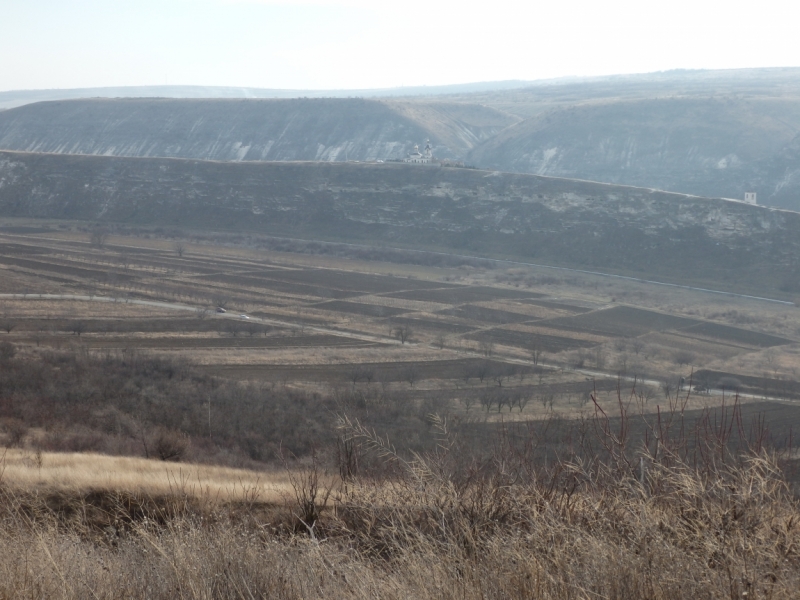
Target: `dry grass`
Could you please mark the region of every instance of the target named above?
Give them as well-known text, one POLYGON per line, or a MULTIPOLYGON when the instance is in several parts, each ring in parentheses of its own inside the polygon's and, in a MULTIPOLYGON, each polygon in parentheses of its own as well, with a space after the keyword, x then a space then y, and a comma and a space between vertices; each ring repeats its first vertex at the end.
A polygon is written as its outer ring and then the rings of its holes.
POLYGON ((224 502, 233 502, 256 497, 262 502, 280 502, 291 489, 288 476, 284 471, 257 472, 250 470, 204 465, 173 463, 134 457, 110 456, 91 453, 58 453, 13 449, 0 452, 0 470, 4 484, 15 489, 83 493, 94 490, 102 490, 151 496, 163 496, 178 493, 196 498, 214 499, 224 502))
MULTIPOLYGON (((394 465, 392 478, 352 480, 317 521, 293 533, 277 521, 263 522, 244 510, 197 510, 176 498, 146 510, 141 502, 134 507, 144 514, 126 513, 121 501, 111 510, 116 520, 92 522, 84 504, 53 509, 4 490, 0 531, 0 598, 388 598, 407 599, 582 598, 678 600, 689 598, 791 599, 800 587, 800 507, 789 493, 772 458, 765 454, 697 471, 673 456, 651 462, 641 478, 612 457, 598 463, 564 459, 555 469, 528 471, 524 457, 505 451, 484 464, 459 464, 460 449, 442 428, 442 444, 434 453, 404 459, 373 434, 351 423, 348 434, 394 465)), ((296 489, 307 489, 311 470, 296 477, 296 489)), ((290 499, 286 509, 299 517, 298 503, 290 499)))
MULTIPOLYGON (((0 312, 19 318, 62 319, 83 319, 116 318, 120 319, 131 318, 153 318, 176 317, 176 311, 155 306, 145 306, 127 303, 122 298, 117 302, 95 302, 82 300, 64 299, 39 299, 35 297, 25 299, 16 299, 0 298, 0 312)), ((97 295, 111 297, 109 293, 101 292, 97 295)), ((77 293, 73 291, 64 294, 72 294, 77 293)), ((177 312, 177 317, 183 314, 177 312)), ((82 295, 80 291, 76 294, 82 295)))

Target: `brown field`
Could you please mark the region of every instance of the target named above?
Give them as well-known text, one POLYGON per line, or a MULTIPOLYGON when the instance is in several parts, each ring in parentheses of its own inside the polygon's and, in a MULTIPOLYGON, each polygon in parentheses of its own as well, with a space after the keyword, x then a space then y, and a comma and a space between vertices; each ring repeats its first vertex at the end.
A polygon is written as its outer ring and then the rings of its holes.
POLYGON ((414 300, 452 304, 458 304, 472 302, 482 302, 500 298, 507 299, 516 299, 537 298, 542 296, 542 294, 531 292, 526 292, 505 288, 494 288, 482 286, 472 286, 468 289, 463 289, 440 286, 445 289, 424 289, 395 292, 391 296, 414 300))
MULTIPOLYGON (((453 388, 453 397, 458 397, 457 374, 423 366, 473 360, 492 352, 492 360, 531 361, 531 348, 536 348, 546 366, 542 386, 555 376, 555 369, 590 367, 593 379, 603 370, 613 379, 634 364, 637 375, 658 379, 709 366, 720 371, 735 372, 733 364, 747 365, 742 374, 763 377, 765 359, 781 366, 779 377, 792 379, 793 334, 800 335, 800 320, 792 307, 781 308, 733 298, 720 298, 678 290, 666 292, 631 283, 613 283, 617 305, 609 307, 608 282, 591 276, 564 278, 543 277, 540 285, 503 284, 505 273, 484 269, 438 268, 376 263, 325 256, 307 256, 186 242, 181 256, 176 255, 173 242, 156 236, 112 236, 104 247, 91 247, 87 236, 69 225, 50 228, 13 225, 0 236, 0 268, 3 293, 90 295, 116 298, 117 303, 32 298, 0 299, 0 314, 11 327, 7 340, 44 347, 79 346, 95 351, 134 348, 181 354, 216 373, 247 379, 264 379, 302 387, 309 368, 319 370, 312 380, 346 381, 348 364, 397 362, 417 365, 423 378, 439 388, 453 388), (783 337, 757 323, 774 324, 776 310, 784 322, 783 337), (151 300, 180 305, 181 310, 130 303, 151 300), (411 329, 408 343, 400 344, 393 331, 399 326, 411 329), (217 303, 225 303, 230 312, 222 317, 212 311, 217 303), (673 356, 686 349, 692 357, 682 365, 673 356), (723 321, 727 318, 749 321, 748 329, 723 321), (704 320, 702 315, 721 314, 722 322, 704 320), (773 347, 776 356, 761 356, 764 347, 773 347), (247 312, 251 320, 236 319, 238 312, 247 312), (302 365, 295 379, 290 364, 302 365)), ((571 377, 581 381, 585 376, 576 371, 571 377)), ((508 270, 516 281, 519 268, 508 270)))
POLYGON ((698 336, 735 344, 745 344, 752 347, 770 347, 783 345, 791 343, 791 340, 772 335, 714 323, 702 323, 684 329, 683 332, 691 336, 698 336))
POLYGON ((210 234, 184 236, 179 256, 175 237, 143 231, 111 236, 103 247, 91 247, 82 224, 18 222, 0 231, 0 295, 0 326, 0 441, 7 447, 0 461, 0 597, 203 598, 655 598, 793 598, 799 582, 798 452, 792 440, 800 414, 800 309, 581 275, 469 266, 440 268, 258 250, 253 244, 216 243, 210 234), (700 388, 724 386, 726 395, 691 391, 680 376, 700 388))

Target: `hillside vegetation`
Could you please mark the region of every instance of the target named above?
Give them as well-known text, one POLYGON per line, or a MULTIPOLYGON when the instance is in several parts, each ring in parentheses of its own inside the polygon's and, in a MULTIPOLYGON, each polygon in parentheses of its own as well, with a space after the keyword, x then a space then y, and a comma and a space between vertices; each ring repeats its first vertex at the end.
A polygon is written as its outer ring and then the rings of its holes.
POLYGON ((652 190, 536 176, 494 173, 470 169, 417 167, 397 164, 365 165, 330 163, 242 163, 7 153, 0 153, 0 210, 5 216, 74 219, 251 232, 429 249, 465 254, 476 254, 654 278, 679 283, 742 291, 760 296, 776 293, 789 298, 798 291, 798 254, 800 214, 652 190))

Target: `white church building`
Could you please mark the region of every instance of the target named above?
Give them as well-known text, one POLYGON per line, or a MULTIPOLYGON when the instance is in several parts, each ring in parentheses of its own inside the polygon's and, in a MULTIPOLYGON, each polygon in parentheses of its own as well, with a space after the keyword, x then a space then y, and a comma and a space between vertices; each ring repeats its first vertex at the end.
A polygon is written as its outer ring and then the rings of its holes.
POLYGON ((430 144, 430 140, 427 140, 424 152, 420 152, 418 145, 415 145, 412 152, 403 160, 403 162, 417 164, 429 164, 433 162, 432 149, 430 144))

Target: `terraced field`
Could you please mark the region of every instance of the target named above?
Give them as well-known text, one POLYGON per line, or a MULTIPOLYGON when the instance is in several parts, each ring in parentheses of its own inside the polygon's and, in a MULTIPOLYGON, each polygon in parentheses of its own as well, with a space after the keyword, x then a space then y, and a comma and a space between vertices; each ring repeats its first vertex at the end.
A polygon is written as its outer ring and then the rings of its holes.
MULTIPOLYGON (((159 235, 119 235, 93 247, 88 233, 68 224, 0 229, 0 293, 27 295, 0 298, 0 331, 5 339, 37 348, 79 346, 90 352, 152 352, 184 357, 219 376, 299 387, 349 385, 352 390, 389 386, 400 397, 470 403, 484 401, 488 392, 559 398, 577 408, 593 388, 604 393, 616 389, 616 377, 634 375, 652 380, 691 375, 692 370, 707 367, 712 373, 736 374, 731 361, 760 360, 760 353, 797 348, 795 337, 652 308, 611 302, 596 283, 505 284, 492 270, 422 267, 257 250, 248 247, 174 241, 159 235)), ((754 368, 741 373, 743 388, 781 390, 794 397, 795 384, 764 385, 751 378, 764 376, 754 368)), ((795 381, 798 377, 785 369, 776 380, 795 381)), ((719 300, 700 299, 711 309, 719 300)))

